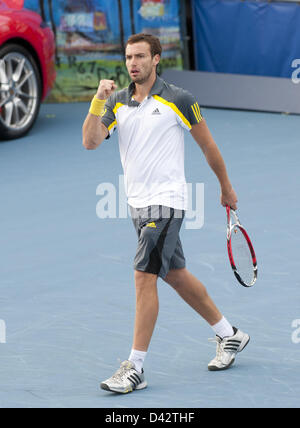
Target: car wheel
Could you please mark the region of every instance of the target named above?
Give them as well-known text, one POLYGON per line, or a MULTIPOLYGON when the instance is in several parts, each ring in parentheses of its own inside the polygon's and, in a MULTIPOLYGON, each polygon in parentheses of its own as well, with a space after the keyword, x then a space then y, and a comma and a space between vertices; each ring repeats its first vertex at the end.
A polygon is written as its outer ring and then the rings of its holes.
POLYGON ((37 117, 41 102, 41 79, 39 71, 35 61, 30 53, 24 47, 14 44, 9 44, 0 48, 0 139, 12 139, 24 136, 32 127, 37 117))

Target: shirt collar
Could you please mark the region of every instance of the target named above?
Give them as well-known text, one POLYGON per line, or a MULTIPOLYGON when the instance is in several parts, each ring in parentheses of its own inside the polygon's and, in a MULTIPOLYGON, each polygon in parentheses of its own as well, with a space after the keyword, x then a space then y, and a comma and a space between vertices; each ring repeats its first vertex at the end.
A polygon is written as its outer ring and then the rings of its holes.
MULTIPOLYGON (((152 96, 153 95, 158 95, 162 92, 164 85, 164 80, 157 75, 156 80, 153 85, 148 96, 148 98, 152 96)), ((135 83, 133 82, 131 82, 128 88, 128 105, 135 106, 140 104, 137 101, 133 100, 132 99, 135 89, 135 83)))
POLYGON ((155 82, 149 94, 149 96, 155 95, 159 95, 162 91, 164 86, 164 80, 157 75, 156 81, 155 82))

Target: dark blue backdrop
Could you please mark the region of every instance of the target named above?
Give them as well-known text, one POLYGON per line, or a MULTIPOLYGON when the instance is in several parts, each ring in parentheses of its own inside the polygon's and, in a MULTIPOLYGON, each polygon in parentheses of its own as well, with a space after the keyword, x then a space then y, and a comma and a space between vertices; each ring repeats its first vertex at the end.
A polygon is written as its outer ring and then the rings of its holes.
POLYGON ((222 0, 192 0, 193 5, 196 69, 202 71, 283 77, 291 77, 293 71, 292 64, 293 59, 300 58, 300 5, 290 3, 274 3, 247 1, 222 0))

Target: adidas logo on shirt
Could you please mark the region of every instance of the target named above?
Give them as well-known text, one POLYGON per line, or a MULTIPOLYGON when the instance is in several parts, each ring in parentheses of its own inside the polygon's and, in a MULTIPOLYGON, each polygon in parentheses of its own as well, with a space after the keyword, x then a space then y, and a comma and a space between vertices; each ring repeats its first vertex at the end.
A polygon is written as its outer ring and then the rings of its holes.
POLYGON ((152 115, 160 115, 161 114, 158 108, 156 108, 152 113, 152 115))

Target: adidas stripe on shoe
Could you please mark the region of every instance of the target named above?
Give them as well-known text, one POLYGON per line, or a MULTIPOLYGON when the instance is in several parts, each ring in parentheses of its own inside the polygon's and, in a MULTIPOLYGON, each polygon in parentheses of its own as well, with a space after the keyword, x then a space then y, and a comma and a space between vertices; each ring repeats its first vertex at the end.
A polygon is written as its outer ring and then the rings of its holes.
POLYGON ((134 364, 127 360, 122 362, 120 367, 112 377, 106 380, 100 384, 100 387, 105 390, 114 392, 123 393, 123 394, 142 389, 146 387, 147 383, 144 376, 144 370, 141 374, 136 370, 134 364))
POLYGON ((218 336, 216 336, 217 347, 216 356, 208 365, 208 370, 213 371, 224 370, 228 368, 234 363, 235 359, 237 353, 242 351, 246 346, 249 342, 250 338, 249 335, 233 327, 234 335, 229 337, 225 337, 222 339, 218 336))

